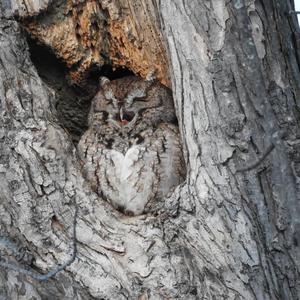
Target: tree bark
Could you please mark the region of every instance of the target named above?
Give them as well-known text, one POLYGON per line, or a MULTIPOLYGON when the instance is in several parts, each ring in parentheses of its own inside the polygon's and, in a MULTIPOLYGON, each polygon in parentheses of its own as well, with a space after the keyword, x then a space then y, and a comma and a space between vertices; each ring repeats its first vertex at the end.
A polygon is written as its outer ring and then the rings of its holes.
POLYGON ((300 299, 299 265, 300 219, 299 193, 300 161, 299 102, 300 90, 297 45, 298 34, 289 12, 292 7, 291 2, 264 0, 234 1, 158 0, 152 2, 153 14, 159 18, 169 57, 173 94, 184 147, 188 173, 185 184, 177 188, 172 196, 166 200, 159 214, 130 217, 122 215, 93 193, 82 177, 75 147, 70 137, 58 123, 55 93, 40 78, 31 61, 26 40, 18 22, 11 18, 11 5, 3 5, 0 26, 0 98, 1 102, 0 161, 0 260, 12 263, 20 269, 45 274, 72 257, 74 216, 77 207, 77 249, 75 261, 54 277, 42 282, 8 268, 0 268, 0 299, 131 299, 300 299))

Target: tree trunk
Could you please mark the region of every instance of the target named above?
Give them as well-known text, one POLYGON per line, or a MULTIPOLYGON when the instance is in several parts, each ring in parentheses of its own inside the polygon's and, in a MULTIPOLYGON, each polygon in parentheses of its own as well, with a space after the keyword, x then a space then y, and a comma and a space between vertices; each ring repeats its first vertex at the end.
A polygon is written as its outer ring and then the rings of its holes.
MULTIPOLYGON (((300 162, 299 102, 300 96, 299 69, 297 47, 298 36, 290 1, 252 0, 223 0, 201 1, 189 0, 139 1, 154 10, 148 15, 159 19, 169 58, 173 93, 185 154, 188 173, 186 182, 175 190, 158 215, 124 216, 94 194, 81 176, 81 168, 72 139, 62 126, 56 109, 57 95, 41 79, 31 60, 24 31, 12 17, 12 7, 18 12, 18 0, 2 2, 2 16, 0 20, 0 96, 1 103, 0 160, 0 249, 2 266, 0 270, 0 299, 136 299, 300 299, 299 267, 300 263, 300 208, 299 204, 300 162), (75 225, 77 236, 76 259, 63 270, 47 280, 38 274, 45 274, 72 258, 75 225), (77 206, 79 216, 73 222, 77 206)), ((46 0, 39 5, 31 5, 33 16, 49 4, 46 0)), ((165 78, 161 70, 161 81, 165 78)))

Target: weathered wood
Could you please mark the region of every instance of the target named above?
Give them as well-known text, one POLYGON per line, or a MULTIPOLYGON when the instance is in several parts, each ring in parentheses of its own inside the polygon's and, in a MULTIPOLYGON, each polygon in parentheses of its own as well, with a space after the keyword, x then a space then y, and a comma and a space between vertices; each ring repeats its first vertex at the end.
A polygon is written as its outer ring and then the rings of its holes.
POLYGON ((73 200, 77 203, 79 210, 77 233, 78 237, 78 252, 76 261, 53 279, 41 283, 10 270, 0 269, 0 295, 5 299, 31 298, 70 299, 290 299, 300 298, 299 265, 299 232, 300 228, 299 195, 299 68, 293 43, 292 30, 287 13, 290 9, 289 1, 247 1, 247 7, 243 1, 156 0, 156 3, 143 1, 149 13, 159 17, 168 50, 174 98, 187 162, 188 175, 186 184, 178 188, 173 195, 162 204, 161 214, 157 216, 124 217, 93 193, 82 177, 75 147, 67 133, 58 125, 54 92, 42 82, 31 63, 25 38, 17 22, 2 17, 0 24, 0 97, 1 102, 0 185, 0 257, 13 261, 16 254, 25 253, 14 264, 44 273, 71 257, 72 244, 73 200), (264 155, 272 144, 274 149, 254 168, 244 172, 235 172, 251 165, 264 155))
POLYGON ((57 124, 54 93, 41 81, 30 61, 27 45, 17 23, 13 21, 1 19, 1 49, 0 53, 1 73, 0 97, 1 101, 1 154, 0 235, 1 257, 12 261, 20 267, 46 273, 58 264, 63 263, 69 259, 72 249, 72 222, 74 211, 73 200, 79 207, 79 216, 77 229, 78 243, 78 251, 77 260, 64 272, 59 273, 54 280, 44 283, 39 283, 12 270, 0 269, 1 296, 7 299, 16 299, 21 295, 26 299, 34 296, 38 298, 103 298, 110 299, 137 298, 145 294, 174 296, 180 293, 179 283, 182 277, 176 275, 175 270, 180 266, 172 266, 172 259, 183 260, 179 253, 170 256, 170 250, 164 238, 163 216, 144 216, 133 218, 125 217, 91 192, 90 187, 84 183, 75 149, 67 133, 57 124), (11 248, 24 248, 25 257, 16 262, 11 248), (14 245, 8 249, 5 243, 8 239, 14 245))
POLYGON ((193 207, 193 217, 181 209, 181 216, 171 220, 171 227, 183 228, 178 235, 179 239, 193 258, 191 274, 196 278, 202 278, 198 282, 199 294, 203 297, 255 299, 297 299, 299 295, 299 186, 298 182, 299 124, 299 66, 295 56, 291 31, 288 21, 289 2, 271 1, 246 1, 232 1, 226 5, 226 1, 157 1, 165 27, 165 34, 168 44, 172 69, 173 86, 182 133, 185 143, 189 173, 188 180, 190 197, 181 196, 181 206, 193 207), (265 153, 270 145, 276 146, 261 164, 249 172, 235 173, 237 169, 249 166, 265 153))
POLYGON ((114 67, 124 67, 145 78, 152 71, 164 85, 171 85, 168 70, 168 64, 160 30, 157 12, 152 2, 140 0, 136 1, 119 0, 111 1, 98 1, 94 0, 82 1, 68 1, 53 1, 48 7, 45 18, 43 14, 34 18, 24 15, 22 22, 30 35, 52 49, 55 54, 67 64, 72 82, 81 85, 86 84, 86 78, 91 70, 98 69, 104 65, 110 64, 114 67))
POLYGON ((45 11, 48 7, 51 1, 47 0, 3 0, 1 4, 3 10, 5 15, 9 16, 14 15, 20 17, 26 17, 38 15, 40 13, 45 11))

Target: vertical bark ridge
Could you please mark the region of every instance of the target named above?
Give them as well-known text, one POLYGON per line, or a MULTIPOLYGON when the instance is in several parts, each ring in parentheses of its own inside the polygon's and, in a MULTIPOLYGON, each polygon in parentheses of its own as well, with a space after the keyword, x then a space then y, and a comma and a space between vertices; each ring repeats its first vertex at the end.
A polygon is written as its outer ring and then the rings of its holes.
MULTIPOLYGON (((222 1, 211 1, 204 3, 193 1, 166 1, 158 2, 165 28, 165 35, 172 64, 172 83, 178 110, 182 133, 187 150, 189 173, 188 182, 195 191, 192 197, 182 197, 179 205, 188 206, 185 202, 191 201, 196 208, 186 220, 184 210, 175 222, 180 229, 180 224, 185 224, 184 230, 180 231, 181 242, 188 240, 193 247, 197 268, 196 272, 202 275, 201 287, 213 282, 214 290, 221 286, 218 296, 232 298, 236 296, 247 299, 297 299, 299 291, 294 282, 300 280, 295 265, 299 266, 296 243, 292 246, 292 238, 298 235, 298 195, 295 175, 292 171, 294 162, 288 153, 296 152, 285 142, 295 140, 290 131, 296 133, 293 104, 294 100, 289 91, 298 87, 293 83, 295 79, 285 80, 285 70, 290 77, 295 75, 295 53, 290 49, 290 28, 283 16, 287 10, 287 5, 264 0, 264 10, 261 2, 249 1, 246 7, 244 1, 232 1, 229 5, 222 1), (242 166, 247 166, 263 155, 271 144, 273 149, 255 169, 243 174, 235 174, 235 170, 242 166), (201 257, 205 254, 214 258, 218 263, 213 266, 201 257), (207 269, 215 271, 222 283, 209 276, 207 269), (282 97, 290 103, 287 109, 278 105, 282 97), (284 55, 285 51, 289 51, 288 62, 284 55), (283 31, 280 43, 275 42, 283 31), (273 53, 279 53, 281 60, 277 58, 273 53), (205 234, 211 238, 204 241, 205 234), (280 23, 284 28, 276 28, 280 23), (288 129, 288 136, 283 134, 288 129), (275 107, 274 100, 278 103, 275 107)), ((209 296, 211 291, 200 289, 199 294, 209 296)), ((296 147, 296 140, 292 147, 296 147)))

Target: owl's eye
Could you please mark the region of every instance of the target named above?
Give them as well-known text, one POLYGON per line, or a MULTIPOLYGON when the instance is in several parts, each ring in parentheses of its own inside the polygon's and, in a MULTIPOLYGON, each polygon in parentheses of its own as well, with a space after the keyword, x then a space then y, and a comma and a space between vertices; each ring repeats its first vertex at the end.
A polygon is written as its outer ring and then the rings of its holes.
POLYGON ((145 97, 138 97, 133 100, 136 102, 147 102, 147 101, 145 97))
POLYGON ((108 104, 112 103, 112 99, 108 98, 106 98, 105 101, 106 104, 108 104))

